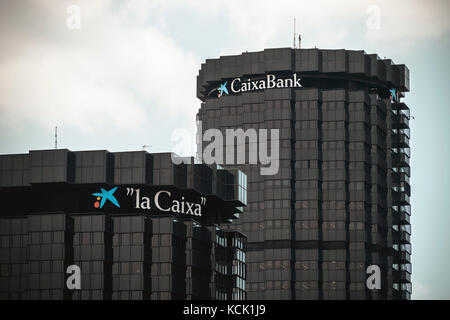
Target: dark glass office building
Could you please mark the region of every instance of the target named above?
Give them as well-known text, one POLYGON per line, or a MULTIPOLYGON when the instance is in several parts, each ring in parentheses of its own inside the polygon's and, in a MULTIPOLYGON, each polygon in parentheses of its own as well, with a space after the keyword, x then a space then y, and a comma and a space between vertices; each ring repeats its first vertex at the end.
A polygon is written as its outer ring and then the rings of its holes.
POLYGON ((201 66, 197 80, 197 96, 202 102, 197 118, 202 123, 202 133, 211 128, 220 129, 224 135, 227 128, 280 129, 279 172, 274 175, 261 175, 259 164, 223 165, 227 169, 238 168, 248 176, 248 204, 240 218, 224 228, 235 229, 248 237, 246 263, 248 269, 246 285, 248 299, 411 299, 410 188, 409 107, 400 100, 409 89, 409 71, 406 66, 362 51, 280 48, 209 59, 201 66), (381 289, 369 290, 366 284, 369 275, 365 270, 373 264, 381 269, 381 289), (283 79, 279 85, 269 88, 268 80, 283 79), (300 86, 294 80, 299 78, 300 86))
POLYGON ((30 151, 26 154, 0 155, 0 299, 218 299, 239 300, 246 299, 245 285, 246 275, 246 237, 241 233, 218 227, 236 218, 245 204, 246 187, 244 174, 238 170, 226 170, 220 167, 200 164, 173 164, 171 153, 123 152, 112 153, 105 150, 73 152, 67 149, 30 151), (66 283, 72 273, 67 273, 68 266, 79 266, 81 273, 81 289, 70 290, 66 283))

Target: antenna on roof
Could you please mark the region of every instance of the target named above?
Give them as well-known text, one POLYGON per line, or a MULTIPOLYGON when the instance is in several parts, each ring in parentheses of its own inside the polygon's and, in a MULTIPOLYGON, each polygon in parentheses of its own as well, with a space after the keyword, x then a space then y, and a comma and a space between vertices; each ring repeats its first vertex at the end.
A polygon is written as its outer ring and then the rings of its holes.
POLYGON ((54 148, 57 149, 57 126, 55 126, 55 144, 54 148))
POLYGON ((142 150, 146 150, 144 149, 152 147, 151 145, 145 145, 145 143, 142 147, 142 150))
POLYGON ((301 34, 296 33, 296 17, 294 17, 294 25, 293 42, 293 48, 297 48, 296 43, 296 39, 298 34, 298 48, 301 48, 301 34))
POLYGON ((296 48, 296 19, 294 16, 294 27, 293 42, 293 48, 296 48))

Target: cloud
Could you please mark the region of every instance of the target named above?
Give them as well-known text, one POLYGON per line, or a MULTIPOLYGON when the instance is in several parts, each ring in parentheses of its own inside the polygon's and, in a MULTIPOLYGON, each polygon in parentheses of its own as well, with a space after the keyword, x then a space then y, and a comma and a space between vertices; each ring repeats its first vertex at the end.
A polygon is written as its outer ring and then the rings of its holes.
POLYGON ((280 37, 287 47, 292 44, 293 28, 293 17, 297 19, 297 32, 303 33, 304 44, 309 47, 338 48, 361 46, 358 50, 371 45, 377 48, 391 48, 407 50, 425 40, 436 39, 448 33, 450 28, 450 22, 447 16, 450 6, 448 1, 400 1, 374 0, 355 1, 351 0, 337 1, 295 1, 281 0, 276 2, 263 0, 239 1, 230 0, 222 4, 222 12, 226 11, 230 21, 230 27, 234 29, 234 34, 242 40, 251 50, 264 48, 272 43, 279 43, 280 37), (379 9, 380 28, 374 30, 367 28, 367 21, 372 13, 368 9, 372 5, 379 9))
MULTIPOLYGON (((450 22, 446 14, 450 8, 448 0, 427 1, 407 0, 392 1, 382 0, 304 1, 281 0, 277 1, 263 0, 249 0, 245 1, 233 0, 224 1, 190 0, 153 0, 151 16, 163 30, 168 25, 167 19, 162 22, 161 17, 170 17, 174 20, 182 20, 181 24, 187 25, 191 22, 183 16, 172 16, 172 12, 189 12, 201 20, 212 19, 223 21, 219 28, 201 30, 200 34, 185 36, 191 39, 192 45, 215 36, 220 37, 222 41, 216 45, 218 55, 238 54, 244 51, 258 51, 268 47, 290 47, 293 41, 293 17, 297 19, 297 32, 302 33, 303 47, 365 49, 369 52, 384 52, 388 55, 404 56, 408 51, 417 48, 424 42, 430 40, 438 40, 449 33, 450 22), (379 29, 367 28, 367 21, 373 17, 370 7, 378 8, 379 15, 379 29)), ((172 20, 169 24, 177 23, 172 20)))
POLYGON ((165 123, 152 123, 157 115, 175 116, 193 121, 200 103, 195 96, 196 76, 202 60, 225 54, 238 54, 244 51, 256 51, 269 47, 292 46, 293 16, 297 17, 297 30, 303 34, 303 47, 365 49, 369 52, 385 53, 389 56, 402 56, 398 50, 406 51, 415 48, 425 39, 437 39, 448 34, 450 21, 446 17, 449 7, 448 1, 349 1, 267 1, 263 0, 235 1, 185 0, 119 1, 99 0, 21 1, 7 0, 0 2, 0 42, 2 46, 0 53, 0 123, 2 134, 10 129, 25 130, 30 122, 46 128, 56 125, 69 126, 84 133, 95 134, 109 130, 139 131, 147 126, 162 127, 165 123), (70 31, 66 26, 68 16, 67 7, 75 3, 81 8, 81 30, 70 31), (368 30, 366 24, 368 17, 367 9, 371 4, 380 7, 380 30, 368 30))
MULTIPOLYGON (((115 7, 113 1, 77 2, 81 10, 81 30, 69 30, 66 26, 67 6, 72 3, 62 1, 55 5, 44 2, 28 6, 8 8, 18 15, 6 22, 11 33, 2 33, 2 45, 6 49, 0 57, 0 123, 3 129, 9 127, 21 128, 30 120, 47 127, 56 124, 67 124, 85 132, 95 133, 108 126, 120 129, 138 130, 151 120, 153 112, 162 112, 168 115, 181 114, 192 117, 196 110, 195 77, 199 65, 195 57, 188 50, 180 48, 173 40, 151 25, 144 24, 145 16, 135 18, 138 13, 147 11, 144 1, 132 6, 115 7), (33 20, 26 22, 29 10, 33 12, 33 20), (28 23, 29 29, 23 26, 28 23)), ((3 10, 3 17, 9 13, 3 10)))

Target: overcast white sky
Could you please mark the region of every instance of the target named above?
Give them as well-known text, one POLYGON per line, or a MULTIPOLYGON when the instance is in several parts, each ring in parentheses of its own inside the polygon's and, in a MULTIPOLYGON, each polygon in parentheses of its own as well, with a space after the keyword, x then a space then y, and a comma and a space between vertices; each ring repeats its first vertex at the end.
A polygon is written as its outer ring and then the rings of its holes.
POLYGON ((446 268, 450 263, 448 226, 450 222, 446 200, 449 188, 449 107, 449 1, 398 0, 394 1, 233 1, 191 0, 110 1, 50 0, 32 1, 2 0, 0 4, 0 153, 17 153, 35 149, 52 148, 54 125, 59 127, 59 146, 73 150, 106 149, 111 151, 138 150, 143 145, 151 145, 150 151, 170 151, 174 145, 170 135, 177 129, 189 129, 194 140, 195 117, 200 102, 195 98, 196 75, 204 59, 273 47, 288 47, 292 45, 293 17, 297 17, 297 30, 302 33, 302 47, 361 49, 393 59, 395 63, 404 63, 410 68, 412 92, 404 99, 410 106, 415 119, 411 122, 412 134, 413 264, 414 298, 449 298, 450 276, 446 268), (70 30, 67 26, 69 5, 77 5, 81 10, 80 29, 70 30), (373 23, 379 11, 379 28, 373 23))

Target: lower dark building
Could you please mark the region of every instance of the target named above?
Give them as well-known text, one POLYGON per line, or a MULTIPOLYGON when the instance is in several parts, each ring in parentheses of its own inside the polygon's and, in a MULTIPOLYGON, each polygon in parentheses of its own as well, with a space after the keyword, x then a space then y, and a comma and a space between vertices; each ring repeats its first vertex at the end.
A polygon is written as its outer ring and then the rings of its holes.
POLYGON ((67 299, 82 300, 103 299, 132 300, 151 299, 230 299, 241 300, 246 298, 245 286, 246 274, 245 262, 246 238, 241 232, 220 229, 216 224, 229 222, 237 216, 245 205, 245 185, 238 185, 243 173, 237 170, 225 170, 217 166, 173 164, 171 153, 150 154, 144 151, 111 153, 105 150, 72 152, 62 149, 31 151, 27 154, 0 155, 0 299, 67 299), (70 289, 67 283, 74 265, 80 269, 81 289, 70 289))

